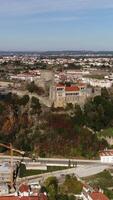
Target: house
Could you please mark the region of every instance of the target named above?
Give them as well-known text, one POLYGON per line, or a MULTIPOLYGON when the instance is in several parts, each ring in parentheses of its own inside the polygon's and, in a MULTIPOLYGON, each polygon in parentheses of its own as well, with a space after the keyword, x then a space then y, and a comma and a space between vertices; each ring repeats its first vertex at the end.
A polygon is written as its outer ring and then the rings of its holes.
POLYGON ((104 163, 113 163, 113 149, 107 149, 99 152, 101 162, 104 163))
POLYGON ((94 87, 98 87, 103 88, 103 87, 110 88, 111 87, 113 82, 109 80, 105 79, 107 80, 103 79, 102 80, 100 79, 101 80, 97 79, 91 78, 82 77, 82 81, 85 83, 89 84, 94 87))
POLYGON ((40 196, 22 196, 24 197, 16 196, 0 196, 0 200, 21 200, 19 199, 24 200, 47 200, 47 197, 44 195, 40 196))
POLYGON ((89 200, 109 200, 103 193, 99 192, 93 192, 88 196, 90 196, 89 200))
POLYGON ((84 200, 109 200, 108 197, 105 196, 102 192, 97 189, 99 188, 94 189, 87 185, 85 185, 84 184, 82 193, 81 198, 84 200))
POLYGON ((8 196, 7 192, 4 196, 0 196, 0 200, 21 200, 19 199, 24 200, 47 200, 47 195, 46 193, 42 193, 36 189, 38 188, 36 187, 29 187, 31 186, 25 183, 23 183, 19 186, 18 190, 19 191, 17 191, 13 194, 9 194, 8 196))
POLYGON ((30 187, 26 184, 24 183, 20 185, 19 190, 20 191, 18 191, 20 196, 29 196, 30 194, 30 187))

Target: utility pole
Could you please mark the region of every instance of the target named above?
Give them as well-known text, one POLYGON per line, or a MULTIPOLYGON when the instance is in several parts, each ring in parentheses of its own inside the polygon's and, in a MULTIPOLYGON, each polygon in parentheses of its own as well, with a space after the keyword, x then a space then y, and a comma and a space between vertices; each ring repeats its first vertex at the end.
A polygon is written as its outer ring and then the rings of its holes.
POLYGON ((10 179, 11 189, 13 186, 13 151, 18 153, 22 155, 26 154, 25 153, 24 151, 19 151, 21 150, 14 149, 11 143, 8 145, 0 143, 0 146, 4 147, 10 150, 10 158, 11 156, 10 161, 10 179))
POLYGON ((10 147, 11 155, 10 153, 11 157, 10 168, 11 169, 10 173, 11 187, 12 189, 13 185, 13 148, 11 143, 10 142, 10 147))

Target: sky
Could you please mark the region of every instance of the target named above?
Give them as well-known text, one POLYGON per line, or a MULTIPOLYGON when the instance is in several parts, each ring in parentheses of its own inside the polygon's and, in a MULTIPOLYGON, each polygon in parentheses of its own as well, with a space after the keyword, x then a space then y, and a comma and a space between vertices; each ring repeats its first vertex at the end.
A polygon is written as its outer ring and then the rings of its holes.
POLYGON ((113 0, 0 0, 0 50, 7 51, 36 51, 59 50, 93 50, 97 51, 100 50, 113 50, 113 0))

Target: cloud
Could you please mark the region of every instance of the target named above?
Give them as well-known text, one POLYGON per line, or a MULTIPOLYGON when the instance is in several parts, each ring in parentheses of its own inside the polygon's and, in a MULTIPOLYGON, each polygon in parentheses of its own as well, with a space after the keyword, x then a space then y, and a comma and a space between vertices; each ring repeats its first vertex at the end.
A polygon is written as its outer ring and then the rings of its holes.
POLYGON ((111 3, 111 0, 0 0, 0 16, 2 13, 2 15, 6 14, 7 15, 31 15, 37 13, 53 12, 74 11, 79 10, 96 9, 103 9, 108 8, 106 9, 113 8, 113 0, 111 3))

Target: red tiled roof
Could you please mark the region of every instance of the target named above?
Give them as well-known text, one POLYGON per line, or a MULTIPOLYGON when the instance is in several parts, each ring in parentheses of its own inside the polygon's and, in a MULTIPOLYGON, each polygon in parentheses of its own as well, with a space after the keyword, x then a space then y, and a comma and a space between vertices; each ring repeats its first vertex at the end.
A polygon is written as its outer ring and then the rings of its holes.
POLYGON ((69 87, 65 87, 65 91, 79 91, 80 90, 79 87, 75 86, 69 86, 71 87, 67 86, 69 87))
POLYGON ((77 86, 86 86, 86 84, 85 83, 81 83, 77 86))
POLYGON ((19 190, 21 193, 26 192, 30 191, 29 190, 29 186, 25 184, 22 184, 19 188, 19 190))
POLYGON ((65 87, 65 85, 61 84, 57 84, 56 87, 65 87))
POLYGON ((92 192, 90 195, 90 196, 92 199, 93 200, 109 200, 103 193, 99 192, 92 192))
POLYGON ((104 150, 99 152, 100 156, 113 156, 113 149, 109 150, 104 150))
POLYGON ((39 200, 47 200, 47 196, 42 193, 40 193, 38 197, 39 200))
POLYGON ((35 197, 29 196, 0 196, 0 200, 40 200, 38 197, 34 196, 35 197))
POLYGON ((44 195, 40 195, 42 196, 0 196, 0 200, 47 200, 47 197, 44 195))

